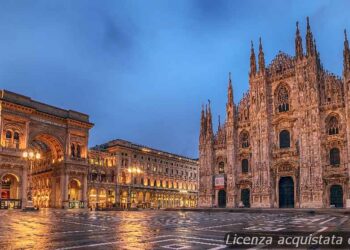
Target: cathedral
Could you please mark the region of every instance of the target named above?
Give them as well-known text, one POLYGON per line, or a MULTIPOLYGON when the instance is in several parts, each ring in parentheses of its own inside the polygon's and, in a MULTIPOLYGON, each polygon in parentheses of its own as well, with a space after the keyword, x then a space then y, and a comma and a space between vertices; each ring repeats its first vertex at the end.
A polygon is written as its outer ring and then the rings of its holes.
POLYGON ((320 60, 320 56, 307 17, 307 25, 304 49, 301 35, 297 22, 295 38, 295 55, 291 56, 280 51, 269 65, 265 65, 263 46, 260 38, 257 60, 252 42, 251 48, 249 80, 249 89, 238 104, 234 104, 231 77, 229 77, 226 110, 226 118, 224 124, 219 124, 217 132, 213 131, 210 101, 207 106, 202 107, 201 116, 199 144, 199 207, 243 207, 266 208, 315 208, 350 207, 349 181, 350 139, 350 52, 346 32, 344 31, 345 36, 343 54, 343 76, 339 77, 325 70, 320 60))

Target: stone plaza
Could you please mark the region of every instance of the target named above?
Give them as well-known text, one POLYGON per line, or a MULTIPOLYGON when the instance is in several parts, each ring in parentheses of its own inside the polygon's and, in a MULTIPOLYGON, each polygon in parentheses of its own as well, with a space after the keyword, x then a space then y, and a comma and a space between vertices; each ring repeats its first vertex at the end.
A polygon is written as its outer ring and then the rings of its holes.
POLYGON ((226 249, 224 238, 226 232, 254 232, 258 231, 271 232, 281 232, 304 231, 315 234, 328 231, 348 231, 350 227, 349 216, 336 210, 324 213, 313 213, 298 210, 293 212, 282 210, 263 212, 242 211, 238 212, 216 212, 206 211, 198 212, 153 210, 133 211, 96 211, 49 209, 42 209, 38 212, 21 212, 17 210, 0 210, 2 221, 0 225, 0 249, 58 249, 62 250, 75 249, 213 249, 226 249))

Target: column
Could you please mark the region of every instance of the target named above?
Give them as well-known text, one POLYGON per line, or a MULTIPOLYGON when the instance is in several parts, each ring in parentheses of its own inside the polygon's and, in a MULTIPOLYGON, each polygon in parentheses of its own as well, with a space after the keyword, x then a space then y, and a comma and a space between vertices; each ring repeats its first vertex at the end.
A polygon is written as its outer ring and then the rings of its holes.
POLYGON ((57 178, 53 177, 51 179, 51 202, 50 207, 54 208, 55 206, 56 208, 56 179, 57 178))
POLYGON ((83 188, 82 199, 84 203, 84 208, 88 207, 87 206, 87 197, 88 187, 87 176, 85 173, 83 176, 83 188))
POLYGON ((121 207, 119 206, 121 206, 120 191, 119 183, 117 183, 115 191, 115 194, 116 198, 115 196, 117 206, 121 207))
POLYGON ((96 203, 96 208, 98 208, 99 204, 99 198, 100 192, 100 188, 96 187, 96 201, 97 205, 96 203))
POLYGON ((24 164, 23 168, 21 180, 22 188, 21 192, 22 208, 25 208, 27 204, 27 180, 28 176, 27 171, 27 166, 25 165, 24 164))
POLYGON ((61 207, 64 208, 68 208, 68 175, 63 172, 61 174, 60 180, 61 198, 61 207))

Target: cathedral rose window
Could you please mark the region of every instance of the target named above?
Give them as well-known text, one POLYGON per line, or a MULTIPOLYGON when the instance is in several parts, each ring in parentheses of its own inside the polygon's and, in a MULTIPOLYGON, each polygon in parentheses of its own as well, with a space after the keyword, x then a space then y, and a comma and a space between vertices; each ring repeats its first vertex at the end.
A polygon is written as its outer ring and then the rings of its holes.
POLYGON ((277 100, 278 112, 285 112, 289 110, 289 93, 286 87, 282 85, 282 86, 279 87, 277 93, 277 100))

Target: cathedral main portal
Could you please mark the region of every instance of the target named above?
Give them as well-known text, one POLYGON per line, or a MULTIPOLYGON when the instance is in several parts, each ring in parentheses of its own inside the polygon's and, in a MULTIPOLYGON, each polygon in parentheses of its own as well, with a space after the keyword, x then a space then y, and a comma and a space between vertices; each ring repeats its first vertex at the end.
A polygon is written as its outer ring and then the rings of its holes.
POLYGON ((225 208, 226 206, 226 191, 224 190, 220 190, 218 193, 218 206, 221 208, 225 208))
POLYGON ((281 177, 279 183, 279 207, 282 208, 294 208, 294 183, 293 178, 289 176, 290 177, 281 177))

